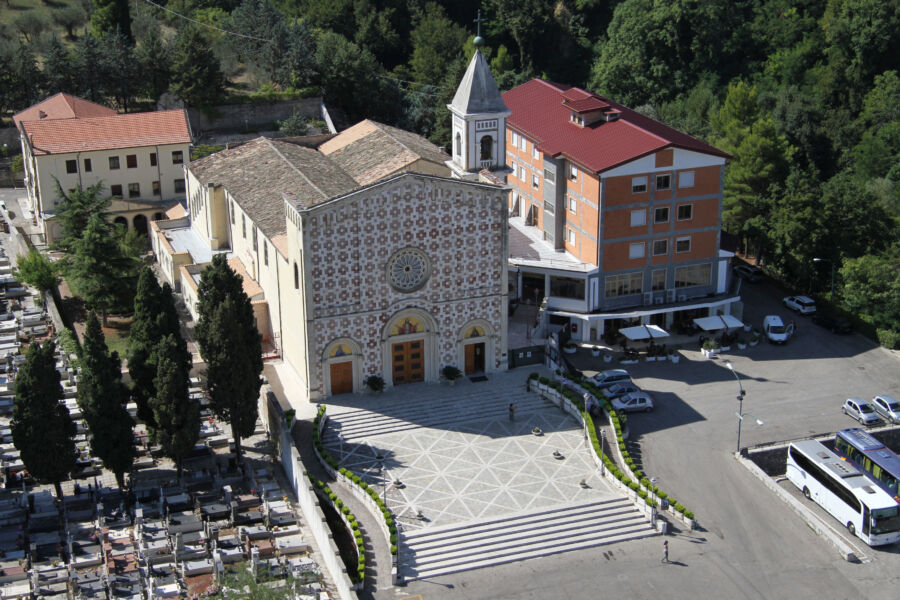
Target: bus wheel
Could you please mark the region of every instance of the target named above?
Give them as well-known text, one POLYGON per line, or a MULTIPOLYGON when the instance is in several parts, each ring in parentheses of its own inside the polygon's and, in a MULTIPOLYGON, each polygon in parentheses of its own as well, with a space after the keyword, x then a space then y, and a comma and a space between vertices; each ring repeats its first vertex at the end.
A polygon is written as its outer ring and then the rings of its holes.
POLYGON ((847 524, 847 528, 849 532, 851 535, 855 535, 856 531, 854 524, 852 522, 848 522, 847 524))
POLYGON ((809 500, 811 496, 808 487, 805 487, 805 485, 802 491, 803 494, 806 499, 809 500))

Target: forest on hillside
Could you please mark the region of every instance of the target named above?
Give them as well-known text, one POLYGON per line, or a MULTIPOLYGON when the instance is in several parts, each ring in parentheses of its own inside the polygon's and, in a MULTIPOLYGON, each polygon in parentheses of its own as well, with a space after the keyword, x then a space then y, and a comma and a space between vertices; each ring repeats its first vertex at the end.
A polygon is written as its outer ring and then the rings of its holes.
POLYGON ((193 106, 323 94, 327 104, 344 112, 350 122, 368 117, 420 133, 448 148, 450 117, 446 107, 474 50, 475 17, 481 11, 486 55, 502 90, 537 76, 597 92, 713 144, 734 156, 726 171, 724 225, 770 273, 799 291, 828 297, 833 267, 836 279, 835 309, 860 317, 869 333, 891 348, 900 346, 900 2, 877 0, 223 0, 1 0, 0 5, 0 116, 8 115, 54 92, 65 91, 126 110, 151 106, 163 92, 171 92, 193 106))

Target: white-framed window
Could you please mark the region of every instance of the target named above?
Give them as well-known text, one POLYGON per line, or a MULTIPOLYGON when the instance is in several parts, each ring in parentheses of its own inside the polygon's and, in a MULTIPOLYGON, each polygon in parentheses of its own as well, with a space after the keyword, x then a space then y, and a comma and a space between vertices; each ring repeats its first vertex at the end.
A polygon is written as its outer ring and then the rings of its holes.
POLYGON ((677 221, 692 220, 692 204, 682 204, 677 207, 677 221))
POLYGON ((573 197, 569 196, 568 199, 568 210, 574 214, 577 214, 577 208, 578 204, 577 200, 573 197))
POLYGON ((667 190, 671 189, 671 178, 670 174, 662 174, 656 176, 656 190, 667 190))
POLYGON ((630 214, 630 223, 631 227, 635 227, 642 226, 646 225, 646 210, 642 209, 632 210, 630 214))
POLYGON ((540 153, 535 144, 532 149, 532 155, 533 159, 537 160, 540 159, 540 153))
POLYGON ((684 171, 679 173, 678 180, 678 188, 690 188, 694 187, 694 171, 684 171))
POLYGON ((683 253, 690 252, 691 248, 691 236, 677 237, 676 240, 675 249, 676 253, 683 253))
POLYGON ((632 193, 642 193, 647 191, 647 176, 643 176, 639 177, 632 177, 632 193))
POLYGON ((576 242, 576 236, 575 231, 570 228, 567 228, 567 235, 568 243, 574 245, 576 242))
POLYGON ((668 222, 669 218, 669 207, 665 206, 660 207, 656 207, 654 210, 654 223, 663 223, 668 222))
POLYGON ((511 144, 513 147, 517 147, 518 143, 518 134, 515 132, 511 132, 511 144))
POLYGON ((523 182, 527 181, 526 176, 525 168, 521 165, 519 168, 519 179, 523 181, 523 182))
POLYGON ((521 151, 526 151, 527 149, 527 139, 522 136, 520 136, 519 143, 520 141, 520 146, 519 146, 521 151))
POLYGON ((576 166, 570 164, 569 167, 569 179, 576 182, 578 174, 578 170, 576 166))
POLYGON ((636 259, 643 258, 645 254, 645 244, 642 242, 638 242, 634 243, 629 243, 629 259, 636 259))
POLYGON ((532 177, 532 184, 535 189, 539 188, 540 184, 540 179, 537 174, 533 174, 532 177))
POLYGON ((664 255, 668 253, 668 239, 665 238, 661 239, 657 239, 653 241, 652 250, 653 257, 654 256, 664 255))
POLYGON ((513 160, 510 164, 511 172, 512 170, 511 176, 516 178, 517 174, 517 165, 513 160))

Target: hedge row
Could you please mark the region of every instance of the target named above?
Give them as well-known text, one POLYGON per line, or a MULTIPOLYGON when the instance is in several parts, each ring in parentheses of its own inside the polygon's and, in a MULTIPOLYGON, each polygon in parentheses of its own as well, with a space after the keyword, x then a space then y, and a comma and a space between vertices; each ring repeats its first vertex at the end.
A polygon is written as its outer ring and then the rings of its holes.
POLYGON ((532 372, 529 379, 547 385, 556 390, 569 400, 582 412, 595 453, 602 458, 603 463, 609 472, 621 482, 637 492, 650 506, 657 507, 657 502, 649 496, 651 492, 661 500, 667 498, 675 510, 689 519, 694 519, 694 513, 678 503, 666 493, 651 483, 641 470, 637 469, 634 462, 627 450, 622 434, 622 430, 626 421, 626 416, 617 413, 601 391, 587 379, 571 376, 570 378, 593 395, 600 405, 609 415, 616 433, 617 443, 627 468, 634 475, 634 480, 619 468, 616 464, 600 447, 600 440, 593 421, 585 410, 584 402, 581 396, 557 381, 553 381, 532 372))
POLYGON ((339 466, 338 462, 325 450, 319 434, 319 425, 325 413, 325 406, 321 405, 313 424, 314 445, 327 464, 365 491, 375 503, 381 513, 388 530, 392 556, 397 554, 398 535, 393 515, 384 502, 379 496, 376 489, 372 487, 353 472, 339 466))
POLYGON ((354 536, 357 550, 358 559, 357 570, 355 574, 351 573, 351 579, 355 582, 364 583, 365 577, 365 553, 363 539, 356 517, 344 503, 325 483, 309 473, 306 474, 313 486, 320 490, 322 496, 326 497, 335 509, 343 514, 349 523, 354 536))

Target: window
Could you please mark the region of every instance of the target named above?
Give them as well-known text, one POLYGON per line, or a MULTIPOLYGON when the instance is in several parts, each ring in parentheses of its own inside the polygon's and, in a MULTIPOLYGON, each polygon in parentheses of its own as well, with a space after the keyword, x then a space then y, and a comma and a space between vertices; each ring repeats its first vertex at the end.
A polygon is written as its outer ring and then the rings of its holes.
POLYGON ((174 179, 174 189, 175 193, 185 193, 185 179, 174 179))
POLYGON ((679 188, 690 188, 694 187, 694 171, 685 171, 680 173, 679 174, 679 179, 678 184, 679 188))
POLYGON ((517 147, 518 143, 518 134, 514 132, 511 132, 511 143, 514 148, 517 147))
POLYGON ((140 197, 140 187, 139 183, 128 183, 129 194, 129 198, 135 198, 140 197))
POLYGON ((461 154, 461 136, 458 132, 455 137, 455 150, 454 154, 458 156, 462 155, 461 154))
POLYGON ((632 210, 630 214, 630 223, 631 227, 635 227, 642 226, 646 225, 646 212, 643 208, 639 210, 632 210))
POLYGON ((172 163, 175 164, 183 164, 183 151, 173 151, 172 154, 172 163))
POLYGON ((481 138, 480 143, 480 156, 481 160, 492 160, 493 140, 490 135, 486 135, 481 138))
POLYGON ((533 159, 538 160, 540 159, 540 153, 535 144, 532 149, 532 155, 533 159))
POLYGON ((158 181, 153 181, 152 184, 152 192, 154 196, 160 196, 161 194, 160 186, 160 182, 158 181))
POLYGON ((126 158, 126 164, 127 168, 137 168, 137 156, 135 155, 127 155, 126 158))
POLYGON ((585 281, 581 279, 565 277, 560 277, 550 276, 550 295, 557 297, 578 299, 582 300, 585 299, 585 281))
POLYGON ((663 255, 667 254, 668 250, 668 239, 658 239, 653 241, 653 255, 656 256, 663 255))
POLYGON ((230 216, 231 224, 234 225, 235 223, 235 209, 233 200, 231 200, 230 203, 230 216))
POLYGON ((157 166, 157 154, 155 153, 150 153, 150 165, 153 166, 157 166))
POLYGON ((652 271, 651 276, 651 291, 660 291, 666 289, 666 269, 660 269, 652 271))
POLYGON ((692 219, 692 204, 685 204, 677 206, 677 220, 681 221, 686 220, 692 219))
POLYGON ((709 284, 711 275, 711 265, 708 263, 703 264, 681 267, 675 269, 675 288, 699 286, 704 286, 709 284))
POLYGON ((268 246, 266 242, 264 240, 263 244, 264 258, 264 263, 267 267, 268 265, 268 246))
POLYGON ((111 195, 115 197, 121 198, 122 196, 122 185, 118 184, 113 184, 115 185, 111 185, 110 190, 111 195))
POLYGON ((605 282, 605 296, 608 298, 636 294, 642 293, 642 272, 631 273, 607 276, 605 282))
POLYGON ((573 197, 569 196, 568 199, 568 208, 570 212, 577 214, 577 200, 573 197))
POLYGON ((568 243, 574 245, 576 242, 576 235, 575 231, 570 228, 567 228, 567 239, 568 243))
POLYGON ((66 172, 69 174, 77 173, 77 159, 73 159, 69 160, 66 160, 66 172))
POLYGON ((525 168, 521 166, 519 168, 519 179, 523 181, 527 181, 526 176, 525 168))
POLYGON ((295 262, 293 266, 294 283, 295 289, 299 289, 299 275, 298 268, 296 262, 295 262))
POLYGON ((669 207, 657 207, 654 211, 654 223, 663 223, 668 222, 669 218, 669 207))
POLYGON ((242 214, 242 238, 246 240, 246 216, 242 214))
POLYGON ((109 165, 109 169, 112 170, 118 170, 120 167, 119 157, 117 156, 112 156, 108 158, 109 165))
POLYGON ((632 193, 641 193, 647 191, 647 177, 633 177, 632 180, 632 193))
POLYGON ((544 173, 544 179, 548 182, 552 184, 555 184, 555 172, 545 168, 544 173))
POLYGON ((516 164, 513 160, 510 164, 511 172, 512 170, 511 177, 516 177, 517 175, 517 166, 516 164))
POLYGON ((666 190, 670 189, 671 185, 671 177, 668 173, 664 175, 656 175, 656 190, 666 190))
POLYGON ((553 202, 545 202, 544 207, 545 213, 553 215, 555 212, 555 208, 553 202))
POLYGON ((84 171, 87 172, 92 172, 92 160, 88 158, 87 158, 85 159, 84 160, 84 171))
POLYGON ((578 170, 576 166, 570 164, 569 169, 569 179, 576 182, 578 174, 578 170))
POLYGON ((629 243, 629 259, 636 259, 643 258, 645 253, 645 244, 642 242, 635 243, 629 243))
POLYGON ((691 251, 691 238, 688 236, 676 238, 675 253, 685 253, 691 251))
POLYGON ((522 136, 520 136, 519 143, 520 141, 520 146, 519 146, 522 151, 526 151, 527 149, 527 140, 522 136))
POLYGON ((538 189, 540 185, 539 182, 539 177, 535 174, 536 175, 532 175, 532 182, 533 188, 538 189))
POLYGON ((256 227, 254 225, 253 230, 253 241, 254 249, 258 249, 258 231, 256 227))

